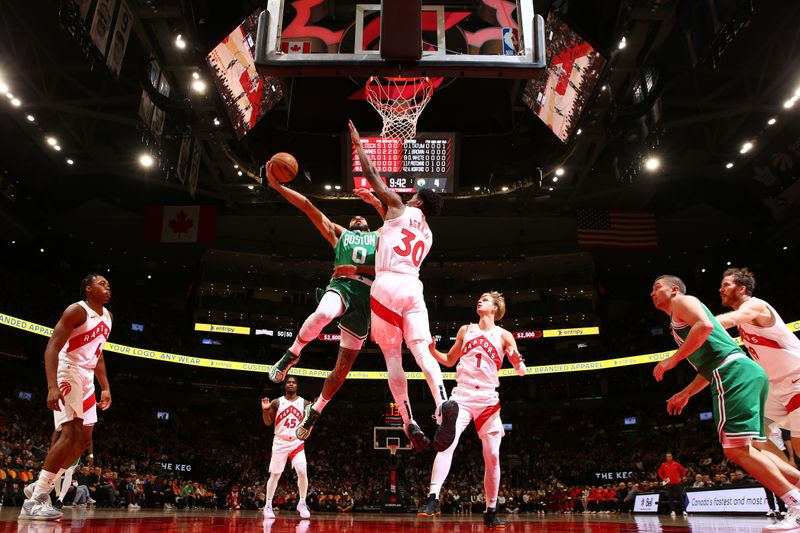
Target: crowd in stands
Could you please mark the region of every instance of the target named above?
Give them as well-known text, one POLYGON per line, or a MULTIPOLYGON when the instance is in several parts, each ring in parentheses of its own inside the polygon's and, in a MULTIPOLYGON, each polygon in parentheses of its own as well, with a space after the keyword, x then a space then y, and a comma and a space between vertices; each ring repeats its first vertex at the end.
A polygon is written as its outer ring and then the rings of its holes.
MULTIPOLYGON (((122 506, 132 509, 158 507, 256 509, 264 505, 264 491, 271 444, 271 429, 261 425, 257 401, 252 408, 232 403, 215 409, 206 404, 174 404, 168 421, 157 419, 154 405, 118 394, 111 409, 103 413, 95 432, 92 460, 84 456, 64 501, 66 505, 122 506), (86 487, 88 497, 84 500, 78 487, 86 487)), ((644 417, 636 429, 623 432, 612 412, 584 412, 568 407, 560 416, 527 416, 523 405, 514 404, 503 410, 504 421, 513 425, 502 443, 502 483, 498 507, 508 513, 581 512, 622 512, 631 510, 634 493, 659 489, 656 473, 665 451, 672 451, 687 469, 686 487, 709 487, 752 482, 723 457, 711 422, 698 420, 697 414, 677 421, 659 413, 644 417), (608 472, 625 477, 611 481, 598 476, 608 472)), ((410 509, 417 508, 427 494, 433 453, 400 452, 396 458, 372 448, 372 426, 381 424, 378 404, 359 406, 342 403, 329 406, 306 447, 310 480, 309 508, 318 511, 345 512, 379 508, 388 496, 389 472, 394 464, 398 474, 399 499, 410 509), (341 427, 353 428, 344 434, 341 427)), ((25 482, 37 475, 50 439, 52 419, 44 405, 42 389, 32 388, 32 400, 19 399, 17 392, 0 397, 0 491, 5 505, 20 505, 25 482)), ((453 466, 440 500, 446 513, 480 513, 484 508, 482 448, 473 431, 466 432, 455 454, 453 466)), ((296 477, 284 475, 272 504, 288 511, 297 505, 296 477)))

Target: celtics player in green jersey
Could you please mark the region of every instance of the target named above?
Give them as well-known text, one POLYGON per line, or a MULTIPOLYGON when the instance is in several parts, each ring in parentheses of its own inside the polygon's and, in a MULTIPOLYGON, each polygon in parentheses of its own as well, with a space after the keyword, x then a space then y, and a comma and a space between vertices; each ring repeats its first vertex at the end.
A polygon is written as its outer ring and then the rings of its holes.
POLYGON ((765 531, 787 531, 800 529, 800 492, 797 487, 800 482, 800 472, 771 454, 762 452, 752 446, 752 442, 766 440, 764 414, 769 382, 763 369, 746 355, 703 303, 695 297, 685 294, 686 286, 677 276, 665 275, 655 279, 651 294, 654 306, 671 316, 671 330, 679 347, 675 354, 657 364, 653 372, 656 381, 661 381, 665 373, 686 358, 699 373, 692 382, 667 401, 668 414, 679 415, 690 398, 711 383, 712 409, 724 455, 745 470, 767 488, 780 496, 787 506, 786 519, 766 527, 765 531))
MULTIPOLYGON (((297 363, 304 347, 318 336, 322 329, 337 317, 341 334, 340 348, 335 368, 326 379, 320 396, 306 407, 304 417, 296 431, 297 439, 307 440, 322 411, 344 382, 369 332, 370 324, 370 288, 375 275, 375 256, 378 240, 378 231, 370 231, 364 216, 353 216, 346 228, 331 221, 303 195, 282 185, 273 177, 268 163, 266 175, 270 186, 306 215, 334 249, 334 273, 327 287, 320 294, 318 307, 304 322, 291 346, 269 372, 269 379, 278 384, 285 379, 289 370, 297 363)), ((372 205, 383 218, 385 211, 379 200, 366 190, 356 190, 357 195, 372 205)))

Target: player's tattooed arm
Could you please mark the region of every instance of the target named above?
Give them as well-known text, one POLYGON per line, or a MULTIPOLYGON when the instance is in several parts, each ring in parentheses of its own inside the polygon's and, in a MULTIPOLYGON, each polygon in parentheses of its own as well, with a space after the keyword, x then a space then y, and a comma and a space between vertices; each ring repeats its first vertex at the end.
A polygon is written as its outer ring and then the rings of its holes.
POLYGON ((429 348, 431 355, 441 364, 448 367, 453 367, 460 357, 467 326, 463 325, 459 330, 454 344, 447 353, 440 352, 436 348, 435 339, 430 343, 429 348))
POLYGON ((261 399, 262 419, 265 425, 272 425, 274 421, 275 414, 277 413, 278 405, 278 399, 271 400, 266 397, 261 399))
POLYGON ((339 238, 344 231, 342 226, 333 222, 323 213, 305 196, 300 193, 282 185, 273 177, 269 170, 270 163, 268 163, 267 178, 269 185, 274 189, 290 203, 305 214, 311 221, 321 234, 334 248, 339 238))

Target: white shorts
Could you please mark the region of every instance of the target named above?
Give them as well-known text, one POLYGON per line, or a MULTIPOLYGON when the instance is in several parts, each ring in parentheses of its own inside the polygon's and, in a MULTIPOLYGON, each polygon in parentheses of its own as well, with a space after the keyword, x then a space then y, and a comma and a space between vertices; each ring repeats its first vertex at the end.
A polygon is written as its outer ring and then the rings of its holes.
POLYGON ((97 404, 95 394, 94 373, 71 364, 59 364, 57 375, 58 385, 64 397, 64 401, 60 411, 53 411, 56 431, 60 431, 64 423, 77 419, 82 419, 84 426, 94 425, 97 421, 97 404))
POLYGON ((300 441, 299 439, 285 440, 278 437, 274 437, 269 468, 269 473, 283 473, 287 460, 291 463, 292 467, 296 469, 298 465, 306 465, 306 458, 304 450, 304 441, 300 441))
POLYGON ((456 433, 457 437, 464 431, 471 421, 475 421, 475 427, 479 437, 482 438, 489 433, 499 433, 501 437, 505 435, 500 414, 499 394, 493 389, 472 390, 467 386, 456 386, 451 393, 451 399, 456 401, 459 406, 459 411, 456 426, 456 433))
POLYGON ((399 345, 404 338, 407 346, 417 342, 431 343, 431 336, 427 310, 423 295, 423 285, 416 276, 387 272, 380 274, 372 284, 370 293, 371 315, 371 333, 374 341, 379 345, 399 345))
POLYGON ((770 381, 769 390, 765 407, 765 416, 768 426, 775 426, 790 430, 793 437, 800 437, 800 374, 794 374, 777 381, 770 381))

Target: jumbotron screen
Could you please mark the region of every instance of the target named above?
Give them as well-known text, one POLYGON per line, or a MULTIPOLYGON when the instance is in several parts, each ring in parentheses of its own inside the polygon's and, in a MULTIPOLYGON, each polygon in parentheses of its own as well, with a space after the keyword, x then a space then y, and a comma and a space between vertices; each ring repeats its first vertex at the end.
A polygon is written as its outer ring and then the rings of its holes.
MULTIPOLYGON (((400 139, 379 137, 377 133, 366 133, 361 136, 362 145, 366 153, 376 166, 384 181, 391 190, 400 193, 412 193, 421 188, 429 188, 438 193, 452 193, 455 187, 457 146, 455 132, 421 133, 414 139, 404 141, 400 139)), ((346 183, 353 188, 371 188, 362 168, 357 152, 348 135, 346 135, 344 160, 346 169, 346 183)))
POLYGON ((555 12, 551 12, 546 21, 545 30, 548 65, 537 78, 528 81, 522 95, 523 102, 545 123, 562 142, 567 142, 574 132, 581 115, 598 82, 600 76, 608 61, 584 39, 569 27, 555 12))

